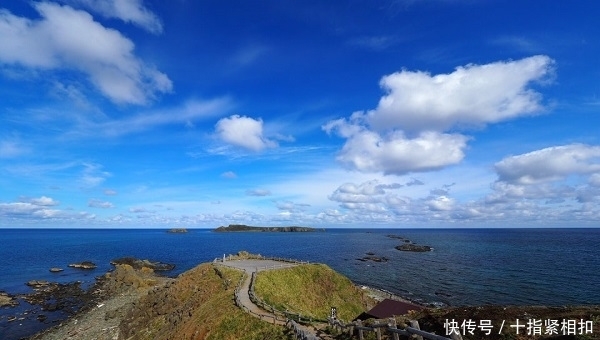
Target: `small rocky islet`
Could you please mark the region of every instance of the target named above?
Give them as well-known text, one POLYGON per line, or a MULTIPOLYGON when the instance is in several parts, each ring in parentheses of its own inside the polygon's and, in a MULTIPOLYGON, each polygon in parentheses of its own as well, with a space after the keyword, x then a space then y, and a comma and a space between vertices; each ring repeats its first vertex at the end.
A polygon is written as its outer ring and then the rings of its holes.
POLYGON ((387 235, 388 238, 400 240, 404 242, 394 248, 400 251, 415 252, 426 252, 433 251, 433 247, 426 245, 421 245, 413 243, 412 241, 407 238, 403 236, 395 235, 389 234, 391 235, 387 235))
MULTIPOLYGON (((385 236, 392 239, 400 240, 404 243, 394 247, 396 249, 400 251, 411 252, 426 252, 433 251, 433 247, 425 245, 416 244, 407 238, 403 236, 395 235, 390 234, 385 236)), ((356 258, 357 261, 366 262, 370 261, 380 263, 388 262, 390 259, 384 256, 377 256, 374 252, 370 251, 365 254, 362 258, 356 258)))

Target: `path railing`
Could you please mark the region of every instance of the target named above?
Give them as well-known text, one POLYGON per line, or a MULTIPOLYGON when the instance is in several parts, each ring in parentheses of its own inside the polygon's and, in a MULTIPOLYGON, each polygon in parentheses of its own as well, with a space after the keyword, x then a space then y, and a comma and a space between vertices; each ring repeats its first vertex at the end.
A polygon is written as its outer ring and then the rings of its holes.
POLYGON ((374 332, 378 340, 382 340, 382 333, 386 332, 392 335, 393 340, 399 340, 400 335, 406 336, 412 339, 416 337, 417 340, 429 339, 430 340, 462 340, 461 336, 449 338, 439 335, 421 330, 417 321, 413 320, 411 321, 411 325, 401 329, 397 328, 396 320, 393 318, 386 320, 375 320, 373 324, 363 326, 362 321, 358 320, 351 323, 345 324, 338 320, 329 318, 329 324, 335 328, 339 327, 342 332, 347 332, 352 339, 357 334, 359 340, 363 340, 366 332, 374 332))
MULTIPOLYGON (((249 254, 242 257, 235 255, 230 254, 221 258, 215 258, 212 263, 220 262, 240 260, 246 259, 263 260, 268 260, 286 263, 299 264, 297 265, 304 264, 310 264, 309 261, 298 260, 289 258, 275 257, 262 256, 262 255, 249 254)), ((259 267, 262 268, 264 267, 259 267)))
POLYGON ((293 320, 289 319, 286 323, 286 326, 294 332, 296 339, 301 340, 320 340, 320 338, 309 332, 305 330, 297 323, 293 320))
MULTIPOLYGON (((270 314, 259 314, 250 310, 241 303, 239 296, 241 288, 246 278, 247 274, 243 274, 235 289, 235 302, 237 306, 261 319, 271 319, 274 324, 278 322, 285 325, 294 332, 296 339, 301 340, 317 340, 320 338, 315 335, 302 328, 301 324, 326 323, 335 328, 339 328, 343 332, 348 332, 350 338, 358 337, 359 340, 364 340, 365 332, 374 332, 376 336, 377 340, 381 340, 384 333, 389 333, 394 340, 399 340, 399 335, 406 336, 420 340, 463 340, 460 336, 453 336, 450 338, 421 330, 417 321, 411 321, 411 325, 401 329, 397 328, 396 320, 393 317, 388 320, 377 320, 373 324, 365 325, 359 320, 345 324, 339 320, 330 318, 326 319, 319 319, 297 313, 287 311, 282 311, 267 303, 255 294, 254 287, 257 272, 259 268, 270 269, 285 268, 284 264, 260 267, 251 274, 251 279, 248 293, 251 301, 257 306, 264 310, 270 314)), ((260 259, 299 264, 307 264, 310 262, 269 257, 255 256, 252 259, 260 259)), ((213 262, 220 262, 221 260, 217 258, 213 262)))

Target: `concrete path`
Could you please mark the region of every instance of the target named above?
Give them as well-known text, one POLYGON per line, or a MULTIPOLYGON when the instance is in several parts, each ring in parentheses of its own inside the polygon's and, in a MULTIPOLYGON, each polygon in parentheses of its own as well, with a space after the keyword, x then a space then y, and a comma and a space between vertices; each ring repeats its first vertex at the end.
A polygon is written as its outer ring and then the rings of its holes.
POLYGON ((281 325, 285 325, 285 320, 277 319, 277 317, 273 314, 263 310, 252 302, 249 295, 252 273, 267 270, 286 268, 293 267, 297 265, 292 263, 281 262, 270 260, 261 260, 251 259, 249 260, 235 260, 220 262, 219 264, 245 271, 247 275, 246 278, 241 287, 238 295, 239 301, 245 309, 254 315, 264 320, 281 325))
MULTIPOLYGON (((218 264, 234 268, 245 271, 247 275, 245 280, 241 286, 238 296, 239 301, 245 309, 253 315, 268 322, 280 325, 286 326, 286 320, 279 319, 273 314, 260 308, 252 302, 249 295, 252 273, 266 270, 270 270, 293 267, 299 265, 294 263, 282 262, 270 260, 265 260, 250 259, 246 260, 233 260, 222 262, 218 262, 218 264)), ((312 335, 315 339, 317 339, 313 329, 299 324, 299 328, 312 335)))

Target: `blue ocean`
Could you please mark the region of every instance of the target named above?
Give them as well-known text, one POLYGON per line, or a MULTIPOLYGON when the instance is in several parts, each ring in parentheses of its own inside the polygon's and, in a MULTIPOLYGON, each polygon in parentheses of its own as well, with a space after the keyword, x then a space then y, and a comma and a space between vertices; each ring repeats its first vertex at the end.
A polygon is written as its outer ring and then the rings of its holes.
MULTIPOLYGON (((96 277, 111 269, 110 259, 128 256, 176 264, 176 269, 169 274, 174 276, 204 262, 243 250, 267 256, 283 257, 324 263, 358 283, 383 289, 418 302, 443 304, 452 306, 494 304, 509 305, 565 305, 600 304, 600 251, 599 247, 600 229, 328 229, 323 232, 299 233, 217 233, 203 229, 190 229, 188 233, 177 234, 158 229, 101 230, 97 229, 0 229, 0 291, 16 294, 31 292, 26 282, 33 279, 63 282, 83 281, 83 285, 91 285, 96 277), (434 251, 422 253, 403 252, 393 248, 404 241, 389 236, 405 237, 414 243, 433 247, 434 251), (98 265, 97 269, 90 271, 68 268, 69 263, 91 261, 98 265), (367 254, 389 258, 387 262, 358 261, 367 254), (51 267, 65 268, 61 273, 49 273, 51 267)), ((0 339, 10 330, 12 335, 18 326, 15 322, 9 323, 5 317, 10 311, 0 308, 0 339)), ((36 321, 23 320, 21 326, 29 329, 49 327, 43 324, 33 326, 36 321)))

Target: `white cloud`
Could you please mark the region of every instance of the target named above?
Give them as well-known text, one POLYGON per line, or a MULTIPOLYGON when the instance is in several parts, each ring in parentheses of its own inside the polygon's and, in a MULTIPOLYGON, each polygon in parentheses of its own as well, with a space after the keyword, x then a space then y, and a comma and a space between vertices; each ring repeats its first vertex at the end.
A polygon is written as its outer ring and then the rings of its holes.
POLYGON ((379 131, 397 128, 408 132, 433 131, 444 131, 456 127, 493 123, 542 110, 541 95, 528 87, 534 81, 541 81, 552 72, 553 60, 546 56, 534 56, 516 61, 498 62, 482 65, 471 64, 463 67, 457 67, 453 73, 433 75, 420 71, 401 71, 382 78, 381 85, 388 93, 380 100, 377 109, 368 112, 366 118, 371 126, 379 131))
POLYGON ((95 215, 84 212, 69 212, 57 209, 50 209, 51 206, 58 206, 59 202, 50 197, 42 196, 43 197, 24 200, 20 202, 0 203, 0 217, 5 218, 6 220, 17 220, 21 221, 26 220, 59 220, 63 221, 70 220, 91 220, 95 218, 95 215))
POLYGON ((35 198, 30 200, 29 202, 34 205, 39 206, 54 206, 59 205, 59 202, 58 202, 53 199, 49 197, 43 196, 39 197, 41 198, 35 198))
POLYGON ((80 177, 79 182, 84 189, 89 189, 97 186, 104 182, 108 177, 112 176, 111 172, 102 171, 102 165, 91 163, 83 163, 82 165, 84 168, 80 177))
POLYGON ((427 206, 428 206, 430 210, 437 211, 450 211, 452 210, 454 205, 454 201, 453 199, 446 196, 437 196, 439 197, 434 197, 429 199, 427 202, 427 206))
POLYGON ((309 204, 297 203, 290 201, 276 201, 275 204, 278 210, 280 210, 282 214, 286 214, 286 216, 290 216, 290 217, 294 216, 291 214, 296 214, 304 212, 310 206, 309 204))
POLYGON ((365 128, 342 121, 336 121, 336 124, 329 124, 324 128, 329 131, 336 131, 342 136, 348 138, 336 160, 349 167, 364 172, 380 172, 399 175, 414 172, 437 170, 447 166, 459 163, 464 157, 464 151, 468 137, 458 134, 446 134, 435 132, 424 132, 414 138, 408 138, 400 131, 394 131, 383 136, 374 131, 370 131, 365 128))
POLYGON ((436 170, 459 163, 463 160, 469 137, 458 133, 446 133, 452 129, 479 126, 537 112, 542 110, 541 95, 528 87, 532 82, 544 80, 552 71, 553 60, 546 56, 535 56, 516 61, 498 62, 483 65, 470 65, 459 67, 452 73, 433 76, 425 72, 402 71, 381 78, 381 86, 388 92, 381 99, 377 108, 366 112, 355 112, 347 119, 337 119, 324 124, 321 128, 328 133, 334 132, 347 141, 336 159, 344 165, 362 172, 377 172, 400 175, 408 173, 436 170))
POLYGON ((162 33, 163 29, 161 20, 151 11, 143 5, 142 0, 104 0, 100 1, 94 0, 64 0, 62 1, 74 5, 81 5, 108 18, 117 18, 122 20, 125 22, 129 22, 141 27, 150 32, 156 34, 162 33))
POLYGON ((105 189, 104 192, 105 195, 109 196, 113 196, 118 194, 119 193, 115 190, 111 189, 105 189))
POLYGON ((96 199, 90 199, 88 203, 88 207, 97 208, 107 209, 110 208, 114 208, 114 206, 111 202, 103 201, 96 199))
POLYGON ((9 140, 2 140, 0 143, 0 158, 12 158, 17 157, 29 152, 29 149, 17 142, 9 140))
POLYGON ((114 29, 106 28, 96 21, 86 12, 48 2, 38 2, 33 5, 42 18, 34 20, 16 16, 5 10, 0 10, 0 36, 4 37, 0 51, 0 63, 16 65, 45 70, 76 70, 85 74, 93 85, 105 96, 115 103, 130 104, 145 104, 157 94, 171 91, 172 84, 168 77, 151 66, 146 64, 135 56, 133 42, 114 29))
POLYGON ((370 214, 369 220, 376 214, 386 215, 386 219, 392 219, 393 214, 390 211, 394 204, 407 202, 398 196, 395 192, 392 191, 403 187, 403 185, 397 183, 383 184, 376 180, 372 180, 360 184, 346 183, 338 187, 329 197, 330 200, 340 203, 340 207, 356 212, 370 214))
POLYGON ((600 173, 596 173, 592 175, 591 175, 589 179, 590 186, 591 185, 595 187, 600 187, 600 173))
POLYGON ((171 124, 177 124, 186 125, 191 121, 199 120, 218 115, 231 108, 233 104, 230 98, 225 97, 204 101, 195 99, 187 101, 183 105, 168 109, 146 112, 130 117, 103 122, 84 122, 77 133, 84 134, 102 134, 108 136, 119 136, 149 130, 156 127, 171 124))
POLYGON ((277 143, 264 137, 263 134, 263 123, 262 119, 256 120, 247 116, 232 115, 232 116, 219 120, 215 126, 216 132, 218 135, 224 142, 253 151, 260 151, 266 148, 276 147, 277 143))
POLYGON ((237 175, 232 171, 228 171, 221 174, 221 177, 229 179, 233 179, 237 178, 237 175))
POLYGON ((600 172, 600 146, 590 146, 582 144, 571 144, 569 145, 551 147, 516 156, 508 157, 495 164, 495 169, 498 174, 500 181, 508 183, 519 184, 530 184, 560 180, 570 175, 584 175, 596 172, 600 172))
POLYGON ((263 56, 269 51, 268 47, 261 45, 249 45, 239 50, 230 60, 230 61, 234 66, 241 67, 247 66, 255 62, 263 56))
POLYGON ((455 209, 456 216, 465 219, 481 219, 511 221, 544 221, 548 223, 576 223, 580 221, 584 223, 592 222, 600 216, 600 188, 597 184, 600 172, 600 147, 581 144, 570 144, 542 149, 520 155, 507 157, 494 165, 498 178, 491 187, 493 192, 482 199, 455 209), (476 211, 478 214, 470 214, 467 210, 476 211))
POLYGON ((271 191, 264 189, 256 189, 252 190, 248 190, 246 191, 246 195, 251 196, 259 196, 257 197, 263 196, 267 196, 271 195, 271 191))

